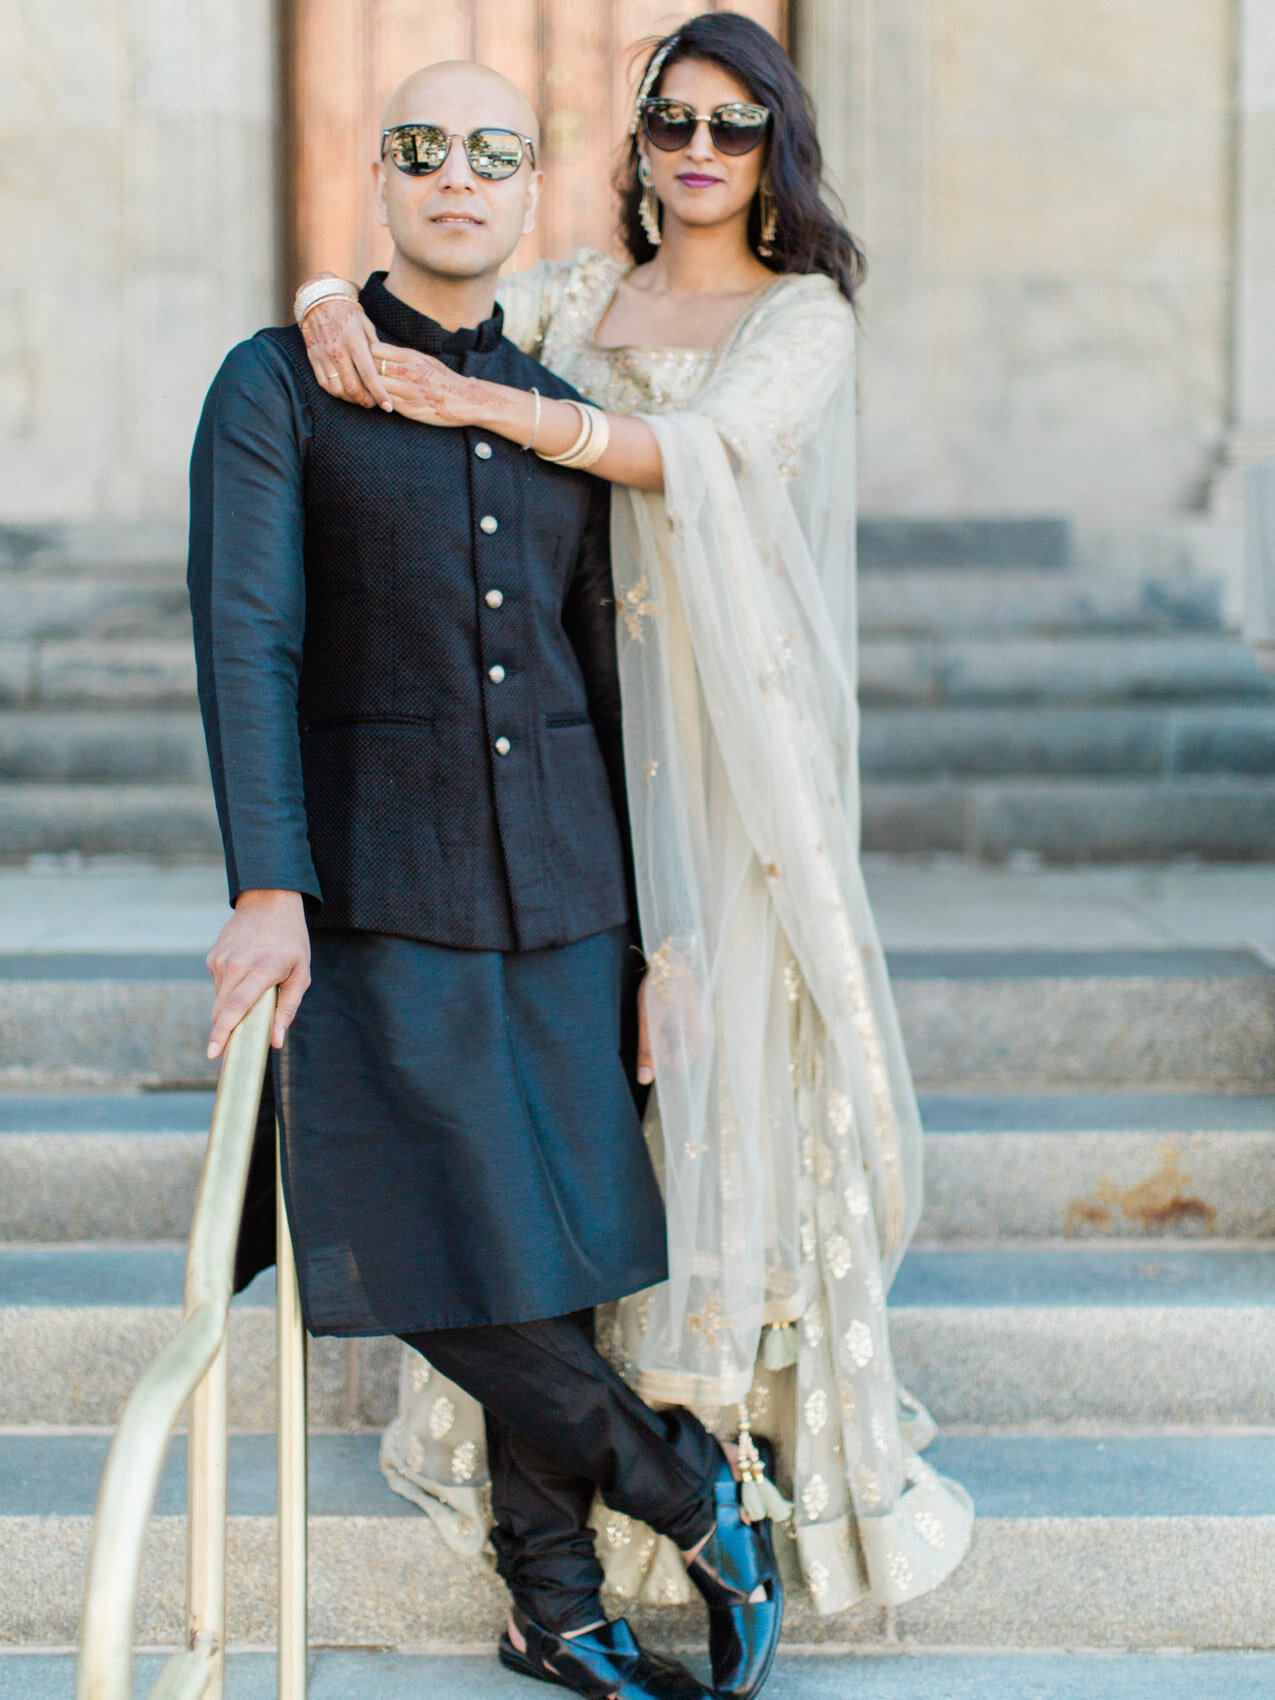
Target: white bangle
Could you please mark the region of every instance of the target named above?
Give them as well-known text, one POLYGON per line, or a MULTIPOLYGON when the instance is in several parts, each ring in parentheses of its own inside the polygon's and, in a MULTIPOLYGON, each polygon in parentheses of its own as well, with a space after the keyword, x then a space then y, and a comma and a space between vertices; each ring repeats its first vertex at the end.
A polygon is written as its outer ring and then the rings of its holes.
POLYGON ((347 280, 334 278, 322 278, 300 286, 294 299, 294 318, 299 327, 310 311, 322 301, 331 298, 342 298, 357 302, 360 296, 357 288, 347 280))
POLYGON ((609 445, 610 431, 609 421, 603 411, 590 404, 569 400, 569 404, 577 410, 581 420, 581 429, 576 439, 565 452, 553 455, 538 451, 540 457, 547 462, 571 469, 588 470, 601 458, 609 445))

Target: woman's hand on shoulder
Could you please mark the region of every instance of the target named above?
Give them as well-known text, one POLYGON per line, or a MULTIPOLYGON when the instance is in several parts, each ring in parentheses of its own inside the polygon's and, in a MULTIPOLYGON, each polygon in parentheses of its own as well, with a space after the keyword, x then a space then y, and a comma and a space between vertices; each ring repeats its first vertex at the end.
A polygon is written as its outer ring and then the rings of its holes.
POLYGON ((456 372, 437 359, 410 348, 373 341, 368 351, 375 364, 376 375, 392 403, 393 411, 420 423, 449 427, 478 424, 481 412, 480 399, 483 390, 490 391, 495 387, 456 372))
POLYGON ((393 404, 381 381, 370 350, 378 333, 357 302, 337 295, 321 301, 308 312, 301 327, 309 359, 317 381, 328 394, 368 408, 379 407, 392 412, 393 404))

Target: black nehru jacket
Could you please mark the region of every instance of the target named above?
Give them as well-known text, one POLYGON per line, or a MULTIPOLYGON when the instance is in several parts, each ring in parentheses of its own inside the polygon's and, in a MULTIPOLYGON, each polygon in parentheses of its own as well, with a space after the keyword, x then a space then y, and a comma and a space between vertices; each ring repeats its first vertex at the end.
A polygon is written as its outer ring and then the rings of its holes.
MULTIPOLYGON (((260 887, 302 891, 313 925, 385 932, 465 949, 528 950, 563 944, 622 923, 630 913, 621 840, 624 793, 608 531, 609 485, 550 465, 499 436, 474 429, 436 428, 329 398, 313 378, 298 329, 269 329, 231 351, 209 391, 192 456, 189 575, 200 693, 231 894, 260 887)), ((384 340, 423 351, 464 373, 558 398, 576 393, 502 337, 500 309, 475 330, 449 333, 390 294, 376 273, 360 299, 384 340)))

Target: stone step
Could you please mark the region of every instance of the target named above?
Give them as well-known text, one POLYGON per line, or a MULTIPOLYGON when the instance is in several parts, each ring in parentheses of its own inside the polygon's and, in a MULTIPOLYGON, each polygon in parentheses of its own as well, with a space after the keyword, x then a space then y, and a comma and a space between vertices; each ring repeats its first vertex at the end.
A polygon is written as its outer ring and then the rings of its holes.
MULTIPOLYGON (((1009 1090, 1114 1087, 1255 1092, 1275 1088, 1275 967, 1252 951, 1167 950, 890 952, 889 961, 903 1032, 915 1078, 921 1087, 1009 1090)), ((0 955, 0 1088, 19 1091, 44 1088, 208 1082, 214 1075, 203 1056, 212 993, 201 956, 100 954, 0 955)))
MULTIPOLYGON (((1112 1437, 1004 1436, 939 1439, 928 1453, 934 1467, 966 1483, 979 1512, 970 1555, 943 1587, 897 1611, 896 1632, 907 1642, 938 1647, 1157 1647, 1266 1648, 1275 1645, 1275 1604, 1263 1580, 1275 1558, 1275 1439, 1268 1435, 1112 1437)), ((376 1436, 316 1435, 311 1441, 310 1636, 320 1646, 490 1645, 501 1626, 502 1590, 490 1572, 450 1554, 426 1517, 388 1489, 376 1468, 376 1436)), ((68 1647, 75 1639, 90 1518, 107 1436, 0 1436, 0 1641, 68 1647)), ((268 1645, 274 1634, 273 1439, 265 1435, 232 1439, 229 1546, 229 1634, 232 1642, 268 1645)), ((139 1645, 171 1645, 181 1637, 184 1450, 179 1439, 171 1449, 143 1571, 138 1620, 139 1645)), ((884 1613, 862 1607, 832 1618, 817 1618, 802 1591, 790 1591, 785 1637, 798 1644, 858 1644, 897 1653, 884 1613)), ((702 1608, 633 1610, 634 1625, 654 1642, 704 1645, 702 1608)))
POLYGON ((1086 778, 1031 779, 1010 777, 984 780, 867 781, 862 794, 862 841, 865 851, 893 853, 944 852, 995 863, 1017 853, 1030 853, 1051 861, 1157 861, 1186 857, 1227 860, 1267 859, 1275 845, 1275 780, 1259 778, 1090 779, 1086 778))
POLYGON ((7 642, 79 639, 189 638, 190 619, 184 572, 177 567, 166 575, 140 577, 106 573, 96 576, 53 576, 28 572, 0 572, 0 639, 7 642))
POLYGON ((206 780, 200 783, 157 783, 145 784, 0 782, 0 863, 20 863, 35 855, 72 854, 85 856, 144 855, 161 860, 209 860, 221 857, 221 843, 210 786, 206 780))
MULTIPOLYGON (((1010 776, 895 780, 869 777, 863 788, 863 843, 865 851, 893 853, 946 852, 995 863, 1022 851, 1053 861, 1203 859, 1268 859, 1275 844, 1275 779, 1231 776, 1032 779, 1010 776)), ((0 864, 13 864, 41 854, 142 855, 161 860, 217 860, 222 850, 208 784, 0 781, 0 864)))
POLYGON ((150 781, 204 784, 209 771, 202 727, 198 714, 186 711, 52 710, 0 710, 0 781, 33 781, 64 783, 70 781, 150 781))
MULTIPOLYGON (((1127 1093, 922 1094, 925 1128, 925 1204, 917 1243, 1051 1238, 1264 1237, 1275 1235, 1275 1095, 1127 1093)), ((181 1240, 188 1234, 213 1096, 195 1091, 105 1095, 11 1094, 0 1096, 0 1243, 181 1240)))
POLYGON ((195 656, 187 630, 184 636, 168 637, 75 638, 0 642, 0 702, 7 706, 79 706, 164 708, 192 706, 196 700, 195 656))
POLYGON ((922 1093, 922 1116, 926 1128, 924 1209, 917 1244, 1023 1238, 1158 1238, 1165 1235, 1253 1238, 1275 1236, 1275 1097, 1268 1094, 1133 1093, 1056 1092, 1040 1094, 922 1093))
POLYGON ((1219 632, 1222 628, 1221 581, 1183 574, 1148 575, 1088 574, 1043 570, 916 568, 906 571, 863 568, 857 580, 859 627, 865 638, 904 635, 941 638, 957 635, 1168 632, 1219 632))
MULTIPOLYGON (((923 1652, 907 1646, 862 1646, 856 1649, 780 1650, 766 1691, 783 1700, 971 1700, 1141 1700, 1267 1700, 1275 1681, 1275 1654, 1181 1650, 1170 1652, 923 1652)), ((525 1691, 525 1679, 504 1670, 490 1649, 463 1652, 318 1649, 310 1655, 309 1700, 457 1700, 517 1700, 525 1691)), ((0 1653, 0 1700, 62 1700, 74 1687, 74 1660, 71 1654, 33 1650, 0 1653)), ((276 1668, 272 1652, 232 1652, 228 1656, 226 1688, 229 1700, 275 1700, 276 1668)), ((136 1692, 147 1694, 163 1663, 159 1654, 142 1654, 136 1662, 136 1692)), ((702 1649, 678 1649, 703 1678, 708 1673, 702 1649)))
MULTIPOLYGON (((6 1368, 0 1387, 0 1426, 105 1426, 115 1423, 131 1390, 178 1326, 185 1257, 183 1244, 153 1245, 0 1246, 0 1349, 6 1368)), ((396 1339, 317 1339, 310 1342, 309 1412, 315 1428, 382 1427, 396 1411, 400 1347, 396 1339)), ((242 1430, 270 1429, 275 1421, 275 1329, 273 1273, 265 1273, 234 1301, 231 1332, 231 1425, 242 1430)))
POLYGON ((1231 634, 1177 633, 1160 635, 1095 634, 962 636, 941 640, 865 638, 859 650, 860 695, 865 704, 916 703, 955 704, 998 701, 1057 703, 1200 699, 1214 696, 1275 702, 1275 682, 1260 669, 1250 647, 1231 634))
POLYGON ((1021 706, 865 708, 861 717, 860 768, 867 780, 913 779, 932 776, 1119 776, 1188 778, 1196 776, 1241 775, 1268 781, 1275 772, 1275 700, 1267 704, 1198 704, 1187 707, 1149 706, 1065 707, 1021 706))
MULTIPOLYGON (((1275 1345, 1275 1250, 1241 1243, 1204 1247, 1164 1241, 1155 1246, 1038 1244, 913 1249, 905 1259, 890 1295, 892 1339, 901 1377, 942 1423, 1001 1427, 1087 1425, 1094 1427, 1190 1424, 1275 1426, 1275 1390, 1268 1368, 1275 1345)), ((0 1340, 6 1372, 0 1391, 0 1425, 105 1425, 116 1421, 128 1392, 178 1324, 184 1257, 181 1246, 0 1246, 0 1340)), ((315 1426, 385 1423, 395 1410, 398 1349, 393 1341, 316 1341, 311 1407, 315 1426)), ((232 1426, 254 1430, 272 1425, 274 1329, 271 1280, 263 1278, 237 1301, 232 1324, 232 1426)))

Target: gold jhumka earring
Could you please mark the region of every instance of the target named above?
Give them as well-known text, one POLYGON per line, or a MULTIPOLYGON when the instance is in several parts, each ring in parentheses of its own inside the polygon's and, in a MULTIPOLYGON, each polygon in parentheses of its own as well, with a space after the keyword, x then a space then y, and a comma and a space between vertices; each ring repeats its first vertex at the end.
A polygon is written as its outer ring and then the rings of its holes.
POLYGON ((777 207, 774 195, 768 180, 763 178, 758 190, 759 198, 760 228, 757 249, 757 254, 765 259, 773 254, 773 246, 777 231, 777 207))
POLYGON ((639 204, 639 217, 645 234, 652 247, 659 247, 662 241, 659 214, 660 203, 654 189, 651 171, 645 158, 639 157, 638 177, 643 189, 639 204))

